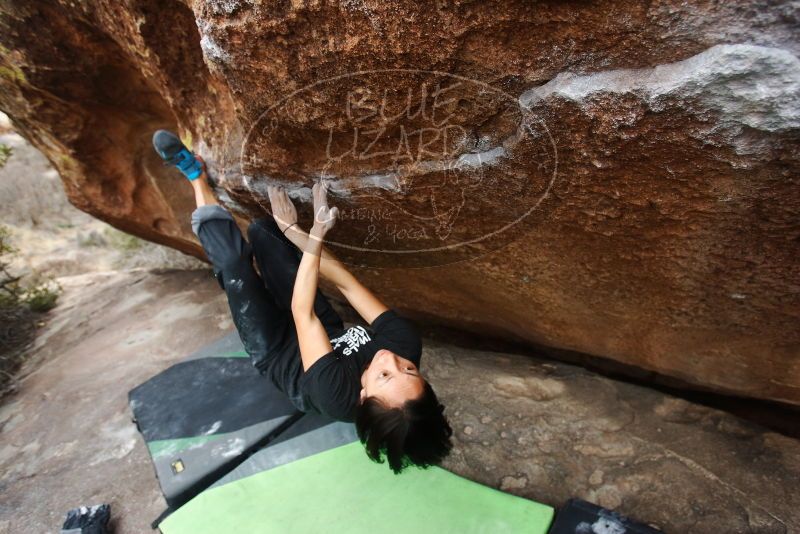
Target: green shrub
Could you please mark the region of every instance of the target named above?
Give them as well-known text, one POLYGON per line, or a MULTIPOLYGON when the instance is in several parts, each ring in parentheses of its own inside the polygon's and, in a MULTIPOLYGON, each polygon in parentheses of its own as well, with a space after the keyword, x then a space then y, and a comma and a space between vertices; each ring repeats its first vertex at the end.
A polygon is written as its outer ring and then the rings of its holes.
POLYGON ((63 291, 62 286, 52 278, 48 278, 47 280, 39 282, 25 289, 21 300, 26 304, 31 311, 43 313, 55 307, 59 296, 63 291))
POLYGON ((9 243, 10 235, 10 230, 5 225, 0 225, 0 306, 7 307, 17 305, 23 292, 20 282, 21 276, 14 276, 8 269, 10 263, 4 260, 18 251, 9 243))
POLYGON ((15 276, 9 270, 10 263, 8 259, 16 253, 17 249, 10 245, 9 241, 11 233, 8 227, 0 224, 0 307, 13 307, 23 305, 27 306, 31 311, 44 312, 54 307, 63 288, 52 278, 43 279, 37 275, 30 276, 26 284, 22 284, 22 276, 15 276))
POLYGON ((13 152, 12 148, 4 144, 0 143, 0 167, 3 167, 11 156, 13 152))

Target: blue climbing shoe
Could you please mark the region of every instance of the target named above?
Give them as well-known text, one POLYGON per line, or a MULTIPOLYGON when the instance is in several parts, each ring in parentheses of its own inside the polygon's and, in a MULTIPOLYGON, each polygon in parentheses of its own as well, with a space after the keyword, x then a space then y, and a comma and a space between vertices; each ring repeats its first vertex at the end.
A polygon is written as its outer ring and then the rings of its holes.
POLYGON ((174 165, 191 181, 196 179, 202 174, 203 170, 201 162, 189 151, 178 137, 170 131, 164 130, 157 130, 153 136, 153 144, 156 151, 165 162, 165 164, 174 165))

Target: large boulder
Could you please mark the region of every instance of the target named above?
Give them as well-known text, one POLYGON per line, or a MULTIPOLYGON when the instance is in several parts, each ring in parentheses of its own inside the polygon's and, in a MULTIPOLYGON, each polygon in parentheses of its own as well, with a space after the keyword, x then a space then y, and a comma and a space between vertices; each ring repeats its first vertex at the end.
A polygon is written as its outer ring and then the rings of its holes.
POLYGON ((94 0, 32 0, 0 6, 0 107, 59 170, 70 200, 78 207, 126 231, 201 257, 202 251, 188 224, 194 196, 181 177, 161 164, 150 147, 150 135, 158 127, 175 128, 207 161, 219 196, 244 224, 267 209, 265 185, 278 182, 289 189, 308 225, 310 184, 321 178, 330 179, 332 202, 342 210, 329 247, 386 301, 416 317, 480 332, 596 355, 698 387, 800 405, 800 226, 800 150, 800 73, 797 4, 608 1, 602 5, 572 2, 333 2, 94 0))

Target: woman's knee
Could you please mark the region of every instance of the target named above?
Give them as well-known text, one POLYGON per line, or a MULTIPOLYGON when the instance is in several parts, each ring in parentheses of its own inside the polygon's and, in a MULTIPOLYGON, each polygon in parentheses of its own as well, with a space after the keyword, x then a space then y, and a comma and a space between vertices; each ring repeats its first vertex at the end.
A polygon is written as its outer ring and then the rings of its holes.
POLYGON ((197 234, 205 252, 208 258, 217 270, 229 268, 249 261, 252 256, 252 248, 245 240, 235 222, 231 220, 219 219, 210 219, 199 225, 197 234))

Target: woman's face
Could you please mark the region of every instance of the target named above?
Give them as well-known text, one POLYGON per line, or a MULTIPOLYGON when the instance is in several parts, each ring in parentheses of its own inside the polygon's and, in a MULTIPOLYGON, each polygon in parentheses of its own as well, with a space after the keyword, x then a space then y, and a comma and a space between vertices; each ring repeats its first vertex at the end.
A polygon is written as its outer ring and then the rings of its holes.
POLYGON ((400 407, 407 401, 417 398, 422 394, 424 387, 424 380, 414 363, 386 349, 381 349, 375 355, 362 374, 361 379, 362 389, 360 395, 362 400, 370 396, 374 396, 381 400, 389 407, 400 407))

